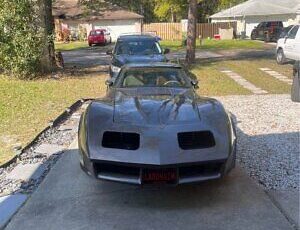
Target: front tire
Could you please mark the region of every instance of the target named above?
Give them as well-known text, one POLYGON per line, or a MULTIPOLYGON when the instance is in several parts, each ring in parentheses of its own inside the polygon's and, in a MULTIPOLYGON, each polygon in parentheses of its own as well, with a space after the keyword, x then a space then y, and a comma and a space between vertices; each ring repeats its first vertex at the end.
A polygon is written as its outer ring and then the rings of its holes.
POLYGON ((286 58, 285 56, 282 48, 278 49, 276 57, 276 60, 278 64, 282 65, 286 63, 286 58))
POLYGON ((256 38, 255 33, 252 33, 251 36, 251 40, 256 40, 256 38))

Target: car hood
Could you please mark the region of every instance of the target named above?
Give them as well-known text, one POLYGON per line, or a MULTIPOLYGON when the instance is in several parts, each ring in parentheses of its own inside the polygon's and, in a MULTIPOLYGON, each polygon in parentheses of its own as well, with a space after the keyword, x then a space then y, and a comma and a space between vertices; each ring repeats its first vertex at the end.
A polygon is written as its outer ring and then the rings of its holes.
POLYGON ((196 96, 193 90, 189 89, 159 88, 151 88, 147 89, 143 88, 144 89, 119 89, 114 92, 114 109, 113 122, 118 123, 142 125, 163 125, 175 123, 189 123, 201 120, 196 101, 196 96))
POLYGON ((117 63, 116 64, 121 66, 127 64, 132 63, 157 62, 162 62, 166 61, 166 60, 165 56, 160 54, 161 55, 118 55, 114 57, 113 63, 117 63))

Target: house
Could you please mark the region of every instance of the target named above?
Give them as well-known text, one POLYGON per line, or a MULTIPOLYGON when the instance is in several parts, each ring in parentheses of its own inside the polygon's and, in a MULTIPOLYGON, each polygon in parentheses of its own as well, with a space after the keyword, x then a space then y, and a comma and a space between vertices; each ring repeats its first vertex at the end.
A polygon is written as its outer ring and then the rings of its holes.
POLYGON ((102 6, 95 10, 91 10, 82 5, 76 0, 56 0, 53 4, 53 14, 55 22, 55 29, 58 39, 64 30, 70 31, 72 37, 77 37, 82 36, 86 37, 92 29, 98 29, 103 28, 107 29, 110 33, 113 41, 115 41, 120 34, 127 33, 141 32, 142 28, 143 16, 123 9, 119 7, 110 5, 102 6))
POLYGON ((215 14, 210 17, 212 23, 221 22, 237 22, 237 31, 236 31, 238 35, 245 35, 250 38, 252 30, 261 22, 266 21, 282 21, 285 27, 292 24, 300 23, 300 0, 249 0, 245 2, 228 9, 222 11, 215 14))

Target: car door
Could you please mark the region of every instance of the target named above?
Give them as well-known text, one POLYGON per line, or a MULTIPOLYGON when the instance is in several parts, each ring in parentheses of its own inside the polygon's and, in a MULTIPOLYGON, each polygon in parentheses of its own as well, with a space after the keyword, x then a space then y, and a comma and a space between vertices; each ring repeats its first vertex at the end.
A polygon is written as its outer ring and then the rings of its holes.
POLYGON ((262 39, 264 38, 264 32, 267 25, 267 23, 265 22, 263 23, 261 23, 259 28, 258 29, 258 37, 262 39))
POLYGON ((285 39, 284 49, 284 53, 286 57, 286 58, 296 60, 299 55, 296 50, 297 48, 296 46, 297 42, 299 46, 299 37, 298 33, 299 29, 299 25, 295 25, 290 31, 285 39), (298 42, 297 41, 298 39, 298 42))

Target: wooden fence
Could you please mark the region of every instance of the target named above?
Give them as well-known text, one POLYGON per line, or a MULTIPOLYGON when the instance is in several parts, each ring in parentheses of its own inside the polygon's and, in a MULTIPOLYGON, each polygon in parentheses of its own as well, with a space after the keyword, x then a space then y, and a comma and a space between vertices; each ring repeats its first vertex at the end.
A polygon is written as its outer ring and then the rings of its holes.
MULTIPOLYGON (((143 27, 143 32, 149 32, 154 33, 160 37, 164 40, 181 40, 183 35, 182 29, 183 27, 181 23, 152 23, 150 24, 144 24, 143 27)), ((223 29, 233 28, 235 31, 237 26, 236 22, 224 22, 220 23, 197 23, 197 37, 201 36, 202 38, 206 38, 210 37, 213 38, 215 34, 218 34, 220 28, 223 29)))
POLYGON ((198 23, 197 26, 197 37, 199 37, 201 35, 202 38, 209 38, 207 37, 213 38, 215 34, 217 34, 219 33, 219 29, 226 29, 233 28, 236 32, 237 23, 235 22, 223 22, 221 23, 198 23))
POLYGON ((182 24, 180 23, 153 23, 149 24, 144 24, 143 27, 143 32, 153 32, 164 40, 178 40, 182 39, 182 24))

